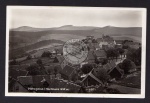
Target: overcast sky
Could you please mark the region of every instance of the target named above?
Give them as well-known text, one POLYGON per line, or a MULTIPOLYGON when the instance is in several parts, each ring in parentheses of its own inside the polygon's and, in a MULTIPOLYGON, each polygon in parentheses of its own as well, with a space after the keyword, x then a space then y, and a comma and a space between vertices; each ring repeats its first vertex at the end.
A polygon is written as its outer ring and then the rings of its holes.
POLYGON ((128 10, 122 10, 118 8, 117 10, 115 9, 109 8, 111 9, 95 8, 91 8, 83 7, 85 8, 73 7, 31 7, 33 8, 26 7, 22 8, 18 7, 19 8, 10 8, 12 9, 8 8, 9 12, 8 11, 9 21, 9 28, 14 28, 22 26, 28 26, 42 28, 59 27, 65 25, 84 26, 94 26, 101 27, 109 25, 119 27, 142 27, 142 12, 138 10, 132 10, 126 9, 128 10))

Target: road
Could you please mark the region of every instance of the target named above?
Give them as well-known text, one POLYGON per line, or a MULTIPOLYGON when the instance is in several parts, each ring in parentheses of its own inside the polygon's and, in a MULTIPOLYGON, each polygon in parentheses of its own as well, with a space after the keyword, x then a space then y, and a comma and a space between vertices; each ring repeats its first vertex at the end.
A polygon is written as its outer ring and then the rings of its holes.
POLYGON ((130 94, 140 94, 141 90, 142 89, 128 87, 115 84, 111 84, 111 85, 107 87, 112 88, 119 90, 121 93, 130 94))

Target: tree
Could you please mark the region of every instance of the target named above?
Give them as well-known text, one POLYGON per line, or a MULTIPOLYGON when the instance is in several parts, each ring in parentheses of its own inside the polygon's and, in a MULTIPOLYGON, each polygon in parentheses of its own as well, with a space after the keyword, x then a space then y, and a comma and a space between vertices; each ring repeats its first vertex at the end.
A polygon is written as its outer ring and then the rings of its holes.
POLYGON ((130 70, 135 69, 136 68, 134 62, 129 59, 125 59, 122 64, 121 66, 122 68, 120 69, 123 69, 125 74, 128 74, 130 70))
POLYGON ((90 64, 86 64, 84 65, 83 65, 81 69, 84 74, 86 74, 90 72, 93 68, 94 67, 90 64))
POLYGON ((93 39, 92 42, 93 43, 97 43, 97 40, 93 39))
POLYGON ((33 59, 31 58, 33 57, 29 54, 26 59, 27 60, 33 59))
POLYGON ((125 52, 124 49, 120 48, 117 48, 118 53, 121 55, 121 58, 124 52, 125 52))
POLYGON ((42 65, 43 64, 41 59, 39 59, 35 62, 39 65, 42 65))
POLYGON ((52 55, 52 53, 48 51, 44 51, 42 55, 40 56, 43 57, 51 57, 52 55))
POLYGON ((29 72, 29 75, 39 75, 40 74, 39 67, 38 66, 34 64, 34 65, 29 66, 27 69, 28 72, 29 70, 28 74, 29 72))
POLYGON ((106 53, 108 58, 112 58, 112 59, 116 58, 116 60, 119 55, 119 51, 118 53, 117 49, 113 48, 109 49, 106 51, 106 53))
POLYGON ((136 49, 138 50, 131 48, 128 49, 127 58, 128 59, 132 60, 136 65, 141 65, 141 46, 140 48, 136 49))

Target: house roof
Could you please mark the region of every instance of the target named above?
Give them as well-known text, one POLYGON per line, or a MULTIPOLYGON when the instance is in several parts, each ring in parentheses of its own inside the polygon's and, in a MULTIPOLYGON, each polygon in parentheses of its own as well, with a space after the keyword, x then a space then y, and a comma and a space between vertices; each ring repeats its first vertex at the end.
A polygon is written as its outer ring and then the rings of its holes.
MULTIPOLYGON (((54 79, 49 86, 49 88, 64 88, 68 89, 72 92, 76 93, 79 92, 79 91, 81 87, 81 86, 78 85, 71 82, 65 81, 67 80, 62 80, 54 79)), ((59 90, 54 92, 57 92, 55 93, 60 92, 68 92, 65 90, 59 90)))
POLYGON ((27 72, 29 71, 21 70, 10 69, 9 72, 9 77, 16 79, 17 79, 18 76, 25 76, 29 73, 27 72))
POLYGON ((23 64, 19 65, 9 65, 9 69, 22 70, 26 70, 27 67, 28 69, 29 65, 23 64))
POLYGON ((69 76, 72 74, 75 69, 75 68, 68 65, 66 65, 63 70, 60 71, 60 73, 64 75, 69 76))
POLYGON ((89 43, 88 46, 90 49, 95 49, 94 44, 93 43, 89 43))
POLYGON ((47 73, 52 73, 53 75, 54 71, 54 68, 58 67, 56 68, 60 70, 61 70, 61 66, 59 65, 51 65, 49 66, 44 66, 47 73))
POLYGON ((99 43, 104 41, 102 40, 104 39, 100 38, 95 39, 98 41, 96 42, 100 42, 99 43))
POLYGON ((47 81, 50 85, 50 76, 48 75, 35 75, 37 76, 32 76, 33 82, 33 86, 38 87, 42 87, 43 85, 43 80, 47 81))
POLYGON ((8 88, 10 92, 14 86, 14 85, 16 81, 16 79, 12 78, 9 82, 9 85, 8 88))
POLYGON ((120 66, 116 66, 116 67, 111 69, 108 73, 109 75, 114 69, 118 70, 119 73, 122 74, 124 73, 120 71, 122 70, 118 67, 120 66))
POLYGON ((110 65, 112 69, 113 68, 117 66, 116 65, 115 61, 110 61, 110 65))
POLYGON ((18 80, 22 85, 29 85, 33 84, 32 76, 20 76, 19 75, 18 80))
POLYGON ((23 64, 30 65, 36 63, 36 61, 39 59, 35 58, 33 59, 25 60, 21 62, 21 66, 23 64))
POLYGON ((97 57, 104 57, 105 59, 106 55, 106 52, 103 50, 95 50, 94 53, 97 57))
POLYGON ((90 72, 91 73, 88 73, 84 79, 82 81, 83 83, 85 79, 86 80, 89 76, 93 78, 95 80, 101 84, 103 84, 101 80, 100 80, 96 77, 90 72))
POLYGON ((99 44, 98 43, 94 43, 94 47, 96 48, 100 48, 99 44))
POLYGON ((107 64, 103 65, 103 68, 107 71, 108 71, 112 68, 108 62, 107 64))
POLYGON ((91 60, 95 60, 94 53, 93 51, 89 51, 87 57, 85 61, 91 60))
POLYGON ((123 40, 115 40, 116 42, 116 44, 122 44, 123 40))

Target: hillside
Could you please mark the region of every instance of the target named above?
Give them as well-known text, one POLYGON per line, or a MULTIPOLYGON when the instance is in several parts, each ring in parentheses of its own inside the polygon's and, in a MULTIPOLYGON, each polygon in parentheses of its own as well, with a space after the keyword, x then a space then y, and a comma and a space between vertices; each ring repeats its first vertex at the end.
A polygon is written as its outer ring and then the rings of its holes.
POLYGON ((106 35, 112 36, 113 38, 118 40, 119 39, 123 40, 127 39, 134 40, 140 42, 141 42, 142 30, 142 28, 140 27, 116 27, 110 26, 102 27, 84 26, 78 26, 67 25, 63 26, 55 28, 36 28, 25 26, 14 29, 11 29, 9 33, 11 35, 9 36, 10 42, 10 48, 13 49, 19 48, 24 46, 26 45, 30 45, 40 41, 55 39, 56 40, 60 40, 65 42, 70 39, 81 39, 86 37, 87 36, 92 35, 96 38, 100 38, 103 34, 106 35))
POLYGON ((55 40, 53 39, 51 40, 46 40, 37 42, 33 44, 28 45, 21 47, 20 47, 16 49, 11 49, 9 50, 10 58, 10 59, 14 57, 16 57, 20 55, 27 55, 27 52, 33 50, 37 49, 41 49, 43 47, 48 46, 54 44, 64 44, 64 42, 59 40, 55 40))

